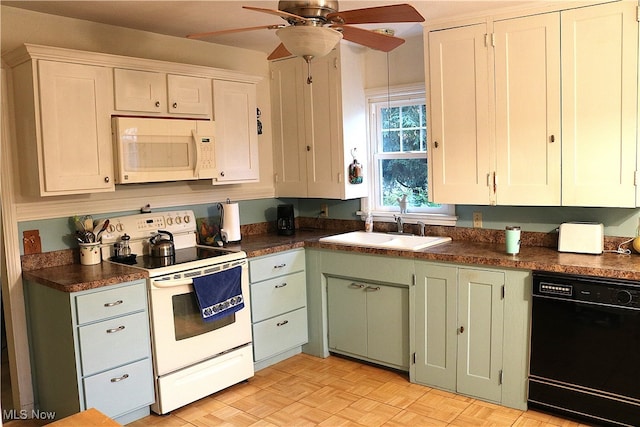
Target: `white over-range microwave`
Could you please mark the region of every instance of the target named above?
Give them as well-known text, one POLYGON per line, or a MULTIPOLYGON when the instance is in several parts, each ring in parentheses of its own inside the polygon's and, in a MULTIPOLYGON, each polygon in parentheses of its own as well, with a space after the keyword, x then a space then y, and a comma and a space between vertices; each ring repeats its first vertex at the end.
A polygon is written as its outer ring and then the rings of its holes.
POLYGON ((215 157, 214 122, 207 120, 196 120, 156 118, 112 117, 112 124, 116 164, 116 183, 121 184, 204 179, 214 178, 215 172, 215 157))

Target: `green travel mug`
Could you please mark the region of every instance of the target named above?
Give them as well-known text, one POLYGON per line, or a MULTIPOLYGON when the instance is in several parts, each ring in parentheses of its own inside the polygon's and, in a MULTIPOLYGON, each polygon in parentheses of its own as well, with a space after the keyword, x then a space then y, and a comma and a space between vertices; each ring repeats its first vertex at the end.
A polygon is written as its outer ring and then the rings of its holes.
POLYGON ((520 249, 520 242, 521 230, 519 226, 507 226, 505 232, 506 252, 513 255, 518 254, 520 249))

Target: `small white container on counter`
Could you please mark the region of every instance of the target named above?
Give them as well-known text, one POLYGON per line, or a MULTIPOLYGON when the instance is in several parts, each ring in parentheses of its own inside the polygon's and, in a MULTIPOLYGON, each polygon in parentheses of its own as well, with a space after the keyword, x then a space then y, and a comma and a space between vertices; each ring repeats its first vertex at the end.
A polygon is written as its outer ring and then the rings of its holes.
POLYGON ((83 265, 95 265, 101 263, 101 256, 100 247, 99 243, 79 243, 80 251, 80 263, 83 265))

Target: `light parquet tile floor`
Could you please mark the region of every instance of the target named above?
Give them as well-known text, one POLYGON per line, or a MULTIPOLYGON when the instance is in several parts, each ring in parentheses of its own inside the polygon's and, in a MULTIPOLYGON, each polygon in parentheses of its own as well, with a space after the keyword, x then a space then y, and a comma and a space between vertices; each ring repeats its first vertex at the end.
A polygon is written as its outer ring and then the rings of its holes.
POLYGON ((419 385, 409 383, 405 374, 380 368, 335 356, 324 359, 300 354, 257 372, 253 378, 190 404, 163 416, 153 414, 128 425, 133 427, 152 426, 157 427, 258 426, 262 427, 283 426, 381 426, 390 427, 409 426, 413 427, 450 426, 460 427, 475 426, 496 426, 537 427, 548 426, 577 427, 586 425, 539 412, 510 409, 471 398, 419 385))

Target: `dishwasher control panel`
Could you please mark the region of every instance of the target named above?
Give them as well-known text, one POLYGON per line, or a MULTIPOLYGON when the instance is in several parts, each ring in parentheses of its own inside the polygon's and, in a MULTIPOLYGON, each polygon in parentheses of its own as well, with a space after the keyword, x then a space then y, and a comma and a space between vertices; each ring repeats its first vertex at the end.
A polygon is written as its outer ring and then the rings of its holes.
POLYGON ((557 299, 578 301, 599 304, 640 309, 640 282, 627 280, 585 276, 576 276, 564 274, 533 273, 533 296, 547 297, 557 299))

